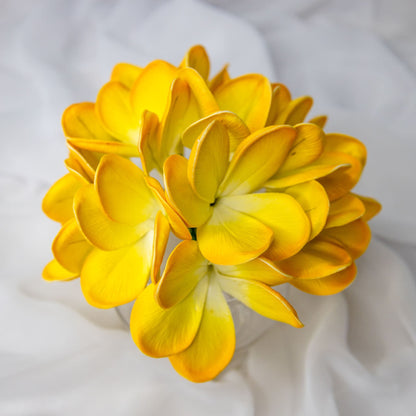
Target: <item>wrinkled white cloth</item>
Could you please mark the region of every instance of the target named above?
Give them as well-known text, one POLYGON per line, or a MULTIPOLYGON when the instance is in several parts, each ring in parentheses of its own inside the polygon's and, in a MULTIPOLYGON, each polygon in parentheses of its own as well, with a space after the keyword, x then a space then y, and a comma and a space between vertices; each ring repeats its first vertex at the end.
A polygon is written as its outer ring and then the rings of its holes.
POLYGON ((416 112, 416 3, 412 0, 327 0, 231 1, 78 0, 3 0, 0 6, 0 129, 2 142, 0 176, 0 416, 51 415, 117 415, 338 416, 416 415, 416 221, 413 210, 416 204, 413 124, 416 112), (50 244, 58 228, 40 212, 41 198, 51 184, 64 173, 65 144, 59 121, 64 108, 75 102, 94 101, 99 88, 105 83, 115 63, 123 61, 143 65, 158 57, 178 64, 186 50, 196 42, 206 45, 214 72, 229 61, 232 76, 257 71, 287 85, 295 96, 309 94, 315 98, 312 114, 329 114, 328 131, 340 131, 360 138, 368 148, 369 160, 357 192, 379 198, 385 209, 371 224, 375 237, 366 253, 358 262, 359 275, 353 285, 340 295, 319 298, 290 289, 289 298, 306 326, 300 330, 277 323, 251 348, 241 366, 227 370, 217 380, 200 385, 188 382, 175 373, 167 359, 154 360, 139 352, 114 310, 96 310, 84 301, 77 280, 65 284, 43 282, 40 271, 50 258, 50 244))

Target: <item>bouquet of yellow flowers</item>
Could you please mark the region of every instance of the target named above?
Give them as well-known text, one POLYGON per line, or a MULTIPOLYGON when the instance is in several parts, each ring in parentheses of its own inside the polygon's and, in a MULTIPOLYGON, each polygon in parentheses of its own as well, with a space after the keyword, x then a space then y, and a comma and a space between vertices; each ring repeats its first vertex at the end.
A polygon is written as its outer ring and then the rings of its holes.
POLYGON ((274 287, 286 283, 312 295, 332 295, 352 284, 357 272, 354 262, 367 248, 371 235, 367 221, 381 210, 379 202, 350 192, 359 180, 366 161, 366 149, 360 141, 347 135, 322 131, 327 117, 321 116, 304 122, 313 100, 306 96, 293 99, 284 84, 273 83, 258 73, 231 78, 226 67, 209 79, 210 65, 205 49, 199 45, 191 48, 178 67, 161 60, 153 61, 143 68, 123 63, 115 66, 110 81, 100 89, 96 101, 71 105, 63 114, 62 123, 69 151, 65 164, 69 172, 52 186, 43 200, 43 212, 62 226, 52 244, 54 259, 44 268, 43 277, 50 281, 63 281, 80 277, 83 294, 91 306, 109 308, 135 301, 130 320, 131 335, 141 351, 152 357, 168 357, 176 371, 189 380, 201 382, 213 379, 228 365, 235 351, 235 333, 233 319, 226 299, 231 296, 265 317, 299 327, 303 326, 294 308, 274 287), (180 241, 170 254, 164 252, 171 232, 180 241), (164 258, 169 254, 165 267, 161 270, 164 258))

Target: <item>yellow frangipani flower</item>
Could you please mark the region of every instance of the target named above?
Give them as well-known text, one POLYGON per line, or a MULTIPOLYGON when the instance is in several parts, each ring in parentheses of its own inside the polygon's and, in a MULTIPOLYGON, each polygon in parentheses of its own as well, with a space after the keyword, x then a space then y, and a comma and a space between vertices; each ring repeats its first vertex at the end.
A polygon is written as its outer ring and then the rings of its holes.
POLYGON ((219 121, 213 121, 194 144, 189 161, 179 155, 172 155, 166 161, 164 167, 164 176, 167 196, 190 228, 197 228, 196 233, 202 255, 215 264, 239 264, 253 259, 267 250, 277 259, 287 258, 298 252, 309 239, 311 226, 307 216, 299 203, 291 195, 280 193, 255 193, 276 171, 283 162, 296 137, 296 130, 288 126, 279 126, 262 129, 252 134, 242 141, 229 162, 229 141, 226 129, 219 121))
POLYGON ((61 121, 70 151, 65 163, 69 172, 52 186, 43 200, 43 211, 62 225, 52 244, 54 259, 43 270, 45 280, 67 280, 80 277, 82 292, 89 303, 100 308, 112 307, 136 300, 131 317, 131 330, 134 341, 143 352, 154 357, 169 357, 175 369, 189 380, 200 382, 212 379, 222 371, 231 359, 235 345, 234 325, 226 297, 232 296, 261 315, 298 327, 302 326, 293 308, 272 286, 288 283, 310 294, 329 295, 343 290, 354 280, 356 273, 355 259, 365 251, 371 236, 367 221, 381 209, 377 201, 350 193, 361 177, 366 161, 366 149, 360 141, 347 135, 323 132, 327 116, 318 116, 304 122, 314 101, 308 96, 294 98, 283 84, 271 82, 261 74, 246 74, 232 79, 226 65, 211 79, 209 59, 204 48, 199 45, 191 47, 178 67, 158 59, 141 68, 123 62, 114 67, 109 81, 99 91, 96 101, 74 104, 65 110, 61 121), (171 230, 181 241, 169 256, 161 278, 160 269, 171 230), (132 158, 140 158, 141 168, 135 165, 132 158), (162 174, 164 187, 155 179, 162 174))
POLYGON ((144 353, 153 357, 169 357, 172 364, 179 373, 192 381, 201 382, 214 378, 225 368, 233 356, 235 345, 235 336, 232 316, 223 292, 237 299, 263 316, 298 327, 302 327, 294 308, 278 293, 269 286, 284 283, 291 279, 278 272, 272 263, 262 258, 258 258, 237 266, 228 266, 212 264, 203 257, 199 249, 197 241, 187 240, 180 243, 169 256, 163 275, 157 283, 149 285, 138 298, 132 311, 130 324, 132 336, 137 345, 144 353))

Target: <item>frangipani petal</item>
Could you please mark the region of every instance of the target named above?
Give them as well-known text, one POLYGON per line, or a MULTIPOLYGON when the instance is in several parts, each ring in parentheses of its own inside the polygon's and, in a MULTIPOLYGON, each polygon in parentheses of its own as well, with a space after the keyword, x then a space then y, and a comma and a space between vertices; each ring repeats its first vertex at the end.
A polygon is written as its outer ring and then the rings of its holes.
POLYGON ((179 353, 188 347, 194 339, 200 325, 202 315, 207 291, 208 279, 203 279, 198 285, 196 289, 181 302, 174 307, 169 309, 162 309, 155 299, 155 284, 148 285, 135 302, 131 315, 130 322, 131 335, 138 348, 145 354, 154 357, 164 357, 179 353))
POLYGON ((128 63, 119 63, 114 66, 111 76, 111 81, 120 83, 127 88, 131 89, 134 83, 142 71, 142 68, 128 63))
POLYGON ((143 172, 132 161, 116 155, 106 155, 101 160, 96 172, 95 187, 105 213, 114 221, 126 224, 136 225, 150 219, 153 220, 157 212, 162 208, 147 185, 143 172))
POLYGON ((295 139, 296 134, 296 130, 288 126, 272 126, 257 131, 242 141, 237 148, 231 161, 228 170, 222 183, 219 188, 219 195, 232 195, 245 194, 254 191, 263 186, 266 181, 276 172, 284 161, 295 139))
POLYGON ((62 118, 62 125, 64 133, 66 137, 106 141, 113 141, 117 140, 106 131, 96 113, 95 104, 90 102, 85 102, 83 103, 73 104, 64 111, 62 118))
POLYGON ((230 265, 244 263, 257 257, 268 248, 273 238, 273 233, 271 229, 256 219, 250 216, 232 209, 218 201, 212 215, 206 223, 197 229, 197 238, 201 252, 206 259, 215 264, 224 265, 230 265))
POLYGON ((235 334, 232 316, 226 301, 216 280, 210 282, 204 310, 198 331, 191 345, 185 350, 178 354, 169 357, 172 364, 176 371, 184 377, 194 382, 204 382, 215 378, 228 364, 231 360, 235 349, 235 334))
POLYGON ((366 148, 362 142, 353 137, 346 135, 338 133, 331 133, 326 135, 325 148, 325 152, 340 152, 345 153, 359 160, 363 169, 366 163, 367 153, 366 148))
POLYGON ((163 164, 159 166, 160 157, 160 149, 158 139, 158 133, 159 121, 157 117, 154 113, 145 110, 142 114, 139 127, 138 140, 138 149, 144 172, 147 176, 155 168, 161 172, 163 164))
POLYGON ((235 113, 238 117, 242 119, 252 133, 253 132, 265 126, 271 101, 272 93, 271 86, 267 78, 258 74, 247 74, 230 80, 214 91, 215 97, 221 110, 227 110, 235 113))
POLYGON ((187 172, 188 170, 188 180, 193 190, 198 197, 209 203, 214 203, 218 188, 223 179, 227 169, 229 161, 229 141, 226 129, 219 121, 213 121, 203 132, 202 134, 194 144, 189 158, 187 172))
POLYGON ((101 122, 108 132, 121 141, 126 143, 137 144, 138 140, 139 118, 135 117, 130 105, 130 90, 126 88, 123 84, 116 82, 109 82, 102 87, 98 94, 96 102, 96 111, 101 122))
POLYGON ((291 95, 289 91, 285 85, 278 83, 272 83, 272 98, 266 125, 272 125, 277 124, 277 120, 280 114, 282 114, 289 104, 291 100, 291 95))
MULTIPOLYGON (((273 240, 265 255, 269 259, 276 261, 292 256, 302 249, 309 239, 311 226, 309 220, 301 206, 294 198, 289 195, 278 193, 257 193, 248 195, 230 196, 224 197, 221 202, 225 206, 232 212, 238 212, 242 215, 246 215, 259 221, 273 231, 273 240)), ((230 223, 226 223, 227 228, 230 223)))
POLYGON ((295 125, 303 122, 307 114, 311 108, 313 104, 313 99, 307 95, 303 97, 299 97, 291 101, 287 106, 283 112, 279 114, 276 120, 275 124, 282 124, 295 125))
POLYGON ((212 79, 209 83, 209 87, 211 91, 215 94, 215 91, 230 80, 230 77, 228 71, 228 64, 226 64, 212 79))
POLYGON ((192 240, 186 240, 178 244, 169 257, 163 274, 156 291, 156 298, 162 308, 170 308, 176 305, 189 295, 199 282, 202 279, 207 275, 209 262, 200 254, 197 241, 192 240))
POLYGON ((350 162, 350 156, 339 154, 344 159, 338 160, 334 160, 332 157, 327 159, 322 156, 316 161, 306 166, 290 171, 281 173, 280 171, 268 181, 266 182, 265 186, 269 189, 281 189, 306 182, 323 177, 339 170, 344 170, 350 167, 349 160, 350 162))
POLYGON ((167 196, 169 200, 190 227, 197 227, 203 224, 208 219, 212 212, 212 208, 209 203, 199 198, 194 192, 188 180, 187 173, 187 167, 188 161, 183 157, 179 155, 172 155, 165 161, 164 168, 164 178, 167 196))
POLYGON ((162 60, 155 60, 150 63, 144 68, 134 84, 131 91, 131 104, 135 117, 139 120, 144 110, 150 111, 156 114, 159 120, 161 120, 168 102, 169 97, 169 93, 173 80, 177 77, 178 69, 172 65, 162 60))
POLYGON ((324 134, 321 128, 313 124, 303 123, 305 124, 299 124, 295 126, 296 132, 296 137, 285 161, 278 172, 281 173, 291 171, 307 165, 316 160, 321 154, 323 150, 323 144, 324 134))
POLYGON ((93 183, 95 175, 95 170, 102 156, 102 154, 97 153, 82 149, 75 148, 71 144, 67 142, 67 146, 69 150, 69 157, 65 160, 65 164, 68 170, 79 178, 84 180, 88 183, 93 183))
POLYGON ((107 141, 84 139, 68 138, 67 142, 75 148, 80 149, 106 154, 117 154, 122 156, 131 157, 138 157, 139 153, 136 145, 130 143, 126 143, 115 141, 107 141))
POLYGON ((325 241, 319 237, 309 242, 298 254, 277 263, 278 269, 287 274, 296 278, 305 279, 314 279, 330 275, 346 268, 352 263, 352 259, 348 252, 337 244, 325 241))
POLYGON ((347 164, 350 166, 337 169, 323 177, 318 178, 319 182, 324 186, 330 201, 333 201, 340 198, 348 193, 358 182, 362 172, 363 166, 358 159, 346 153, 336 152, 329 152, 323 154, 319 160, 333 160, 334 163, 342 163, 347 164))
POLYGON ((67 270, 63 267, 54 259, 48 263, 42 272, 42 276, 44 280, 49 281, 64 281, 71 280, 78 277, 79 275, 78 273, 74 273, 67 270))
POLYGON ((178 213, 173 209, 171 205, 167 200, 163 189, 157 180, 151 177, 146 177, 146 181, 149 187, 153 192, 155 196, 159 201, 163 207, 166 215, 168 219, 173 232, 178 238, 186 240, 192 238, 190 233, 184 221, 178 213))
POLYGON ((310 294, 317 295, 332 295, 340 292, 349 286, 354 280, 356 276, 357 270, 355 263, 353 263, 345 269, 332 275, 316 279, 293 279, 290 283, 297 288, 310 294))
POLYGON ((67 270, 78 275, 80 274, 84 261, 92 249, 93 248, 87 241, 81 232, 74 218, 67 221, 62 227, 55 238, 52 245, 52 251, 56 260, 67 270))
POLYGON ((64 223, 74 216, 73 209, 73 199, 75 194, 79 188, 87 184, 87 182, 78 176, 71 173, 68 173, 53 184, 46 194, 42 202, 42 210, 48 217, 57 222, 64 223))
POLYGON ((317 116, 309 120, 309 124, 310 123, 314 124, 318 126, 322 129, 325 127, 328 117, 325 115, 319 115, 321 116, 317 116))
POLYGON ((362 218, 364 221, 368 221, 378 214, 381 211, 382 207, 380 203, 376 200, 372 198, 364 196, 353 194, 354 195, 361 200, 365 207, 365 212, 362 218))
POLYGON ((371 239, 371 232, 367 223, 363 219, 359 219, 345 225, 324 230, 321 234, 322 238, 329 240, 341 245, 346 249, 353 259, 360 257, 366 251, 371 239))
POLYGON ((309 241, 317 236, 323 229, 327 223, 327 219, 330 206, 328 198, 325 189, 316 181, 311 181, 289 187, 285 189, 285 192, 295 198, 296 200, 302 207, 310 221, 311 227, 311 233, 309 237, 309 241))
POLYGON ((283 274, 277 269, 273 262, 263 257, 259 257, 243 264, 235 265, 215 265, 214 267, 217 273, 224 276, 229 277, 250 280, 254 280, 270 286, 273 286, 288 282, 292 279, 291 277, 283 274))
POLYGON ((252 280, 224 277, 219 277, 220 288, 253 310, 261 315, 271 319, 283 322, 298 328, 303 327, 303 324, 300 322, 294 309, 285 298, 265 284, 252 280))
POLYGON ((136 226, 118 223, 110 219, 105 213, 93 185, 87 185, 79 190, 75 196, 74 201, 74 209, 76 218, 82 232, 91 244, 103 250, 114 250, 134 244, 144 234, 153 226, 153 222, 146 222, 136 226))
POLYGON ((365 212, 365 207, 359 198, 350 193, 336 200, 331 202, 329 213, 326 225, 326 228, 329 228, 341 226, 351 222, 363 216, 365 212))
POLYGON ((154 230, 153 249, 152 254, 151 275, 151 279, 152 283, 156 284, 159 280, 160 276, 159 275, 161 266, 165 252, 169 237, 170 229, 170 225, 168 219, 159 211, 156 216, 154 230))
POLYGON ((208 79, 210 69, 210 65, 209 58, 205 49, 202 45, 195 45, 189 49, 182 62, 180 66, 183 67, 190 67, 195 69, 201 76, 204 80, 208 79))
POLYGON ((242 120, 234 113, 227 111, 220 111, 198 120, 189 126, 183 133, 182 139, 184 146, 191 148, 197 139, 208 126, 210 124, 215 120, 223 124, 227 131, 230 142, 230 151, 233 152, 241 141, 245 138, 249 136, 250 132, 249 130, 242 120))
POLYGON ((118 306, 135 300, 145 287, 148 281, 150 272, 153 234, 151 230, 135 244, 118 250, 110 251, 103 251, 96 249, 92 251, 85 261, 81 274, 81 287, 86 300, 93 306, 100 308, 108 308, 118 306))

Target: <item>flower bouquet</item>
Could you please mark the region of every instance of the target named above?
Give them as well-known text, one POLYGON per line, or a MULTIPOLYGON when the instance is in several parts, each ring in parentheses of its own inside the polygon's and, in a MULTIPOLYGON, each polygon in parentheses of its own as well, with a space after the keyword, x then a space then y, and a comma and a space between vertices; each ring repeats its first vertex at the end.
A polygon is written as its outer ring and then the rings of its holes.
POLYGON ((130 320, 130 329, 134 341, 142 352, 153 357, 168 357, 176 371, 189 380, 200 383, 215 378, 230 362, 235 350, 235 329, 227 299, 231 296, 261 315, 299 328, 303 326, 293 306, 275 289, 277 285, 289 284, 312 295, 332 295, 352 284, 357 272, 354 261, 365 251, 370 240, 370 229, 366 222, 380 210, 380 204, 373 199, 350 193, 359 180, 366 161, 366 149, 360 141, 347 135, 323 132, 326 117, 320 116, 304 121, 312 105, 312 97, 293 98, 284 84, 273 83, 258 73, 231 78, 226 67, 209 79, 210 65, 205 49, 200 45, 191 47, 179 67, 158 59, 143 68, 124 63, 116 65, 109 81, 99 91, 96 101, 74 104, 65 110, 61 121, 70 153, 65 162, 69 172, 52 186, 43 200, 43 212, 62 226, 52 244, 54 259, 44 268, 43 277, 49 281, 63 281, 80 277, 82 291, 88 303, 99 308, 109 308, 135 301, 130 320), (178 243, 170 253, 165 252, 170 234, 176 236, 178 243))

